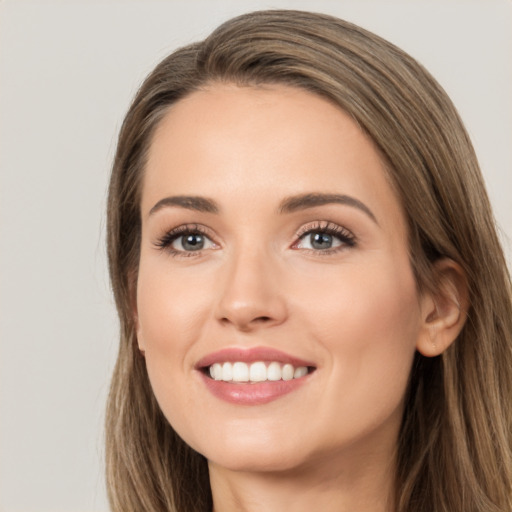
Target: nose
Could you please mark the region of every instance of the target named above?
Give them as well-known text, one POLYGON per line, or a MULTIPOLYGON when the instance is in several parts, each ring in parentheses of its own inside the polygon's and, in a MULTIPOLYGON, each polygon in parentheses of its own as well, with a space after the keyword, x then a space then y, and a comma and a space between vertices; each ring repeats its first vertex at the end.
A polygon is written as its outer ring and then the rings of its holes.
POLYGON ((277 326, 284 322, 288 315, 286 305, 284 289, 281 285, 280 272, 278 266, 269 255, 262 252, 246 251, 237 253, 226 265, 226 271, 222 274, 219 299, 216 310, 216 318, 226 326, 230 325, 241 331, 248 332, 266 327, 277 326))

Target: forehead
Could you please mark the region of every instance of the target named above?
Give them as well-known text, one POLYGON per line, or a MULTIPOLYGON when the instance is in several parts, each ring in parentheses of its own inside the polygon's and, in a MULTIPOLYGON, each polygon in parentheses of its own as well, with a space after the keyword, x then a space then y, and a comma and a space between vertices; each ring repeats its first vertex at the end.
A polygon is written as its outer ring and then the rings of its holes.
POLYGON ((359 199, 369 203, 395 222, 403 220, 400 204, 389 183, 384 162, 372 142, 346 112, 326 99, 305 90, 288 86, 240 87, 229 84, 214 84, 203 90, 197 91, 171 106, 157 128, 150 148, 143 188, 143 211, 147 211, 164 195, 197 195, 214 196, 221 201, 239 202, 248 207, 258 199, 279 202, 283 196, 312 192, 334 192, 355 195, 359 199))

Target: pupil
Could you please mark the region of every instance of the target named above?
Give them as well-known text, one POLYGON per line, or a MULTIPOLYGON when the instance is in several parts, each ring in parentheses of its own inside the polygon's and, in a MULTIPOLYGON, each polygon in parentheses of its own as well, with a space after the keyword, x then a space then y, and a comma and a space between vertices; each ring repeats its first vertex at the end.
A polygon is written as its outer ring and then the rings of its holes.
POLYGON ((196 251, 202 249, 204 245, 204 239, 202 235, 198 234, 190 234, 183 237, 182 245, 185 250, 196 251))
POLYGON ((326 249, 331 248, 332 244, 332 235, 324 233, 316 233, 311 235, 311 246, 316 249, 326 249))

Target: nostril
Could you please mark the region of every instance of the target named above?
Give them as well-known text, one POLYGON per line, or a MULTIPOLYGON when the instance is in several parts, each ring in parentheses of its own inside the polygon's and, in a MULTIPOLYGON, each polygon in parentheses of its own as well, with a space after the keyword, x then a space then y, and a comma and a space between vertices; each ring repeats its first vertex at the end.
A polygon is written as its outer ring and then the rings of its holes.
POLYGON ((267 322, 271 320, 272 319, 268 316, 259 316, 261 317, 257 317, 252 321, 257 322, 267 322))
POLYGON ((270 324, 273 319, 269 316, 258 316, 248 319, 236 319, 234 320, 227 317, 220 318, 221 323, 225 325, 228 324, 234 324, 240 329, 244 331, 252 330, 250 328, 260 325, 270 324))

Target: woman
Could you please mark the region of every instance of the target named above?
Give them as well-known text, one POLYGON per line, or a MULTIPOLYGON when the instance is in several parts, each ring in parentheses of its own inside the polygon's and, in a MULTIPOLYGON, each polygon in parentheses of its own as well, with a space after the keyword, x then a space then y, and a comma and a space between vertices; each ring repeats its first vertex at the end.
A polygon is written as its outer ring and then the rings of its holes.
POLYGON ((268 11, 245 15, 225 23, 204 41, 174 52, 150 74, 135 98, 121 130, 110 187, 108 234, 110 270, 121 322, 121 345, 110 394, 107 417, 107 477, 112 510, 206 511, 306 509, 376 511, 509 511, 512 505, 511 423, 512 313, 510 281, 472 145, 450 100, 429 74, 401 50, 362 29, 329 16, 291 11, 268 11))

